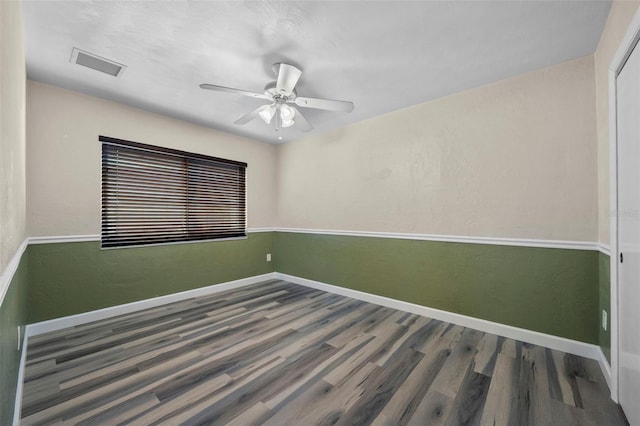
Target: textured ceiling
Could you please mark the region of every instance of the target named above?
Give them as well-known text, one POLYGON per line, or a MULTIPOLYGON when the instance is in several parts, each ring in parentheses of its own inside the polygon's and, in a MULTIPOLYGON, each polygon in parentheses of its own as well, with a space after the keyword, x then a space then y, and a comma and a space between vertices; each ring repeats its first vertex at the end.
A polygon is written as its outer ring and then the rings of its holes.
MULTIPOLYGON (((354 101, 356 109, 351 113, 301 109, 317 133, 498 80, 593 53, 598 41, 611 4, 606 1, 406 1, 284 1, 171 1, 23 1, 28 74, 29 78, 271 143, 277 142, 275 130, 258 119, 242 127, 232 122, 265 101, 199 89, 202 82, 261 92, 266 83, 273 80, 272 63, 283 61, 299 66, 304 72, 297 88, 298 95, 354 101), (69 62, 73 46, 127 65, 123 76, 115 78, 69 62)), ((283 129, 284 142, 308 135, 294 128, 283 129)))

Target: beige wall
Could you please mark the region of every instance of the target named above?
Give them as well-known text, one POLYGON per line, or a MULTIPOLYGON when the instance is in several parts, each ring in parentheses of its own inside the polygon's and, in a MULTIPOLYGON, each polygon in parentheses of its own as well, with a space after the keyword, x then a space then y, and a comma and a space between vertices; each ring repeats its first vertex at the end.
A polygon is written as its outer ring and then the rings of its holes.
POLYGON ((593 57, 589 56, 364 121, 333 132, 280 146, 278 177, 278 227, 397 232, 476 236, 595 241, 597 237, 597 175, 594 74, 593 57))
POLYGON ((598 184, 599 242, 609 245, 610 239, 610 217, 608 213, 610 209, 609 190, 609 111, 608 68, 629 25, 640 4, 640 1, 615 1, 612 5, 608 19, 595 54, 596 108, 597 122, 598 158, 598 184))
MULTIPOLYGON (((99 134, 166 146, 249 162, 249 227, 284 227, 591 241, 608 242, 608 102, 606 68, 639 2, 615 2, 595 56, 582 58, 371 119, 326 134, 275 147, 39 83, 28 82, 28 235, 35 236, 99 234, 99 134)), ((20 220, 20 211, 2 215, 4 220, 20 220)), ((19 233, 5 245, 16 246, 24 233, 19 233)))
POLYGON ((23 39, 21 6, 19 2, 11 1, 0 1, 0 197, 0 271, 4 272, 5 268, 25 238, 25 82, 26 78, 23 39))
POLYGON ((273 227, 275 207, 275 179, 276 147, 272 146, 104 100, 32 81, 28 81, 27 86, 27 230, 29 236, 50 236, 100 234, 100 199, 101 165, 99 135, 107 136, 173 148, 240 161, 247 162, 248 228, 273 227))

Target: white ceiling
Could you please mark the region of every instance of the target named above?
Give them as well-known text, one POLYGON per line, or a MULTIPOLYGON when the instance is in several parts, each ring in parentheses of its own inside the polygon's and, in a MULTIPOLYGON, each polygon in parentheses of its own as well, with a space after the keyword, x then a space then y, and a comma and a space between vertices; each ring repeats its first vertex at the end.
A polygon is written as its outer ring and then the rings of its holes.
MULTIPOLYGON (((202 82, 260 92, 267 82, 274 80, 270 65, 282 61, 299 66, 304 71, 297 88, 298 95, 354 101, 355 109, 352 114, 302 109, 317 133, 498 80, 593 53, 610 9, 609 1, 320 1, 139 1, 23 1, 28 77, 37 80, 271 143, 277 142, 275 130, 258 119, 242 127, 231 123, 265 101, 199 89, 202 82), (123 76, 116 78, 69 62, 73 46, 126 65, 123 76)), ((284 142, 307 135, 293 128, 283 129, 284 142)))

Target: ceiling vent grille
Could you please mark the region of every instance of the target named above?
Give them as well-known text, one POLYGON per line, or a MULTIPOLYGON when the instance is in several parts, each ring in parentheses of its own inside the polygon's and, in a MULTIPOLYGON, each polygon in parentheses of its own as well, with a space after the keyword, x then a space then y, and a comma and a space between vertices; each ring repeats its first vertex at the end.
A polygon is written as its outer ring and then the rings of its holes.
POLYGON ((115 77, 120 77, 126 68, 126 66, 85 51, 81 50, 77 48, 73 48, 72 53, 71 62, 115 77))

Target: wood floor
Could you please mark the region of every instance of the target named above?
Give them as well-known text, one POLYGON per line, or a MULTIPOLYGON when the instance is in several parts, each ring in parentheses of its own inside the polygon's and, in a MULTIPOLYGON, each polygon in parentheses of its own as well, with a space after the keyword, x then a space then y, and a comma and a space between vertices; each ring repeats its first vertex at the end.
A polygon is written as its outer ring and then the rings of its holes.
POLYGON ((22 424, 71 424, 140 425, 163 424, 305 425, 326 424, 353 425, 610 425, 627 424, 622 412, 609 398, 607 386, 595 361, 285 282, 274 281, 236 290, 184 301, 29 338, 22 408, 22 424))

